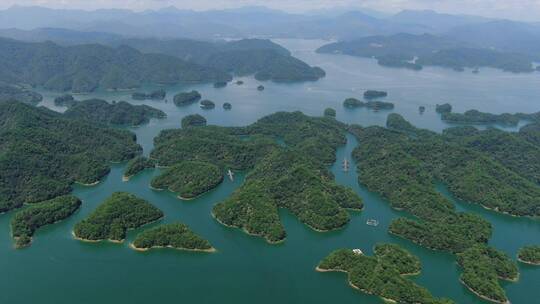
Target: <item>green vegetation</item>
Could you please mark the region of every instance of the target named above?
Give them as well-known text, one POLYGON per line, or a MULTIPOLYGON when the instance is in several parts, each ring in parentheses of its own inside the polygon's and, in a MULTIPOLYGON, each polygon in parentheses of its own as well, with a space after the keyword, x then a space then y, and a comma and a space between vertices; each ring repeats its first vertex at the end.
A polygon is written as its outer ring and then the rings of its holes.
POLYGON ((90 123, 68 119, 58 113, 42 108, 33 107, 17 102, 0 103, 0 173, 0 212, 4 212, 21 206, 26 203, 36 203, 69 193, 74 182, 89 184, 97 182, 110 171, 109 162, 118 162, 128 160, 141 153, 141 147, 137 144, 133 133, 127 131, 96 126, 90 123))
POLYGON ((148 100, 146 99, 153 100, 162 100, 164 99, 166 95, 166 91, 162 89, 161 89, 150 92, 151 93, 136 92, 132 94, 132 99, 137 100, 148 100))
POLYGON ((148 123, 151 118, 165 118, 166 114, 162 111, 146 105, 132 105, 129 103, 123 101, 111 104, 103 100, 96 99, 92 99, 77 103, 68 109, 64 114, 66 117, 104 124, 108 125, 137 126, 143 124, 148 123))
POLYGON ((379 260, 381 262, 387 263, 398 270, 400 274, 405 275, 415 275, 420 273, 421 269, 421 264, 419 259, 415 256, 410 253, 406 250, 395 244, 375 244, 374 251, 375 255, 379 260))
POLYGON ((12 85, 6 84, 0 81, 0 103, 8 101, 19 101, 27 104, 34 105, 38 104, 44 98, 40 94, 28 90, 22 87, 16 85, 12 85))
POLYGON ((141 226, 155 221, 163 217, 163 213, 157 208, 146 201, 128 193, 120 192, 116 192, 99 206, 84 220, 76 224, 73 231, 76 238, 92 241, 108 240, 115 241, 124 241, 127 230, 137 228, 141 226))
POLYGON ((134 241, 132 247, 138 250, 147 250, 153 248, 161 248, 165 247, 185 250, 202 251, 211 252, 215 250, 208 241, 202 238, 190 230, 187 225, 180 223, 174 223, 172 224, 167 224, 158 226, 145 231, 139 234, 134 241))
POLYGON ((198 102, 201 98, 201 94, 197 91, 194 90, 190 92, 183 92, 175 95, 174 98, 174 102, 176 106, 185 106, 198 102))
POLYGON ((214 188, 223 181, 223 174, 219 167, 209 163, 194 161, 183 161, 169 168, 162 174, 151 181, 151 186, 156 189, 167 189, 173 192, 179 193, 179 197, 185 199, 192 199, 214 188))
POLYGON ((190 127, 195 127, 206 126, 207 122, 207 121, 202 115, 198 114, 192 114, 184 117, 181 122, 181 125, 183 129, 190 127))
POLYGON ((73 96, 74 95, 69 94, 65 94, 60 96, 59 96, 54 99, 54 103, 56 106, 71 107, 77 103, 77 102, 73 96))
POLYGON ((486 113, 475 110, 470 110, 463 113, 464 114, 459 113, 445 112, 441 114, 441 119, 447 122, 454 123, 484 124, 498 124, 516 126, 519 122, 520 118, 515 115, 507 113, 499 114, 494 114, 486 113))
POLYGON ((97 44, 88 44, 63 47, 50 42, 36 43, 29 43, 6 39, 0 39, 0 65, 4 67, 0 73, 0 81, 16 84, 23 83, 35 86, 43 86, 48 89, 57 91, 90 92, 99 88, 112 90, 137 88, 144 83, 173 84, 184 82, 211 82, 229 80, 233 78, 226 73, 215 69, 184 61, 175 57, 158 54, 144 54, 132 48, 125 46, 112 48, 97 44))
POLYGON ((470 289, 477 294, 486 299, 499 303, 509 303, 508 299, 503 289, 499 284, 499 279, 510 280, 517 280, 518 276, 518 272, 517 267, 513 261, 505 254, 494 249, 483 245, 478 245, 468 249, 462 253, 458 254, 458 263, 464 270, 461 276, 461 281, 470 289))
POLYGON ((384 109, 392 109, 394 108, 394 104, 389 102, 375 101, 370 101, 364 102, 359 100, 355 98, 346 98, 343 103, 344 107, 351 108, 367 107, 367 108, 375 110, 384 109))
POLYGON ((452 111, 452 106, 448 103, 446 103, 441 105, 437 104, 436 107, 436 112, 439 113, 443 114, 444 113, 451 113, 452 111))
POLYGON ((332 108, 326 108, 324 111, 324 116, 327 117, 335 118, 336 116, 336 110, 332 108))
POLYGON ((387 97, 388 95, 388 93, 384 91, 368 90, 364 92, 364 98, 369 99, 380 98, 387 97))
POLYGON ((245 127, 226 128, 213 126, 163 131, 155 140, 155 150, 150 154, 163 166, 172 166, 187 160, 208 162, 223 168, 230 168, 236 170, 251 170, 242 186, 227 200, 216 205, 213 210, 213 215, 223 224, 244 229, 246 232, 264 237, 271 242, 277 242, 283 240, 286 234, 279 219, 278 208, 287 208, 304 223, 318 230, 328 230, 340 228, 349 221, 349 216, 345 209, 362 209, 362 201, 352 190, 335 184, 327 166, 335 161, 335 153, 337 148, 345 143, 345 125, 333 119, 309 117, 299 112, 290 113, 279 112, 261 119, 255 123, 245 127), (277 145, 278 138, 285 146, 277 145))
POLYGON ((255 79, 283 82, 305 81, 316 80, 325 76, 324 71, 317 67, 312 67, 291 55, 287 49, 267 39, 245 39, 227 42, 205 42, 182 39, 169 40, 157 39, 128 39, 121 42, 147 53, 161 53, 176 57, 219 70, 229 72, 239 76, 255 75, 255 79))
POLYGON ((404 276, 412 271, 417 272, 421 271, 418 259, 403 249, 396 245, 378 244, 375 249, 375 256, 371 257, 355 253, 349 249, 340 249, 333 252, 319 263, 317 270, 322 272, 333 271, 339 271, 348 273, 348 280, 352 286, 361 290, 366 293, 376 295, 385 299, 399 303, 449 304, 454 302, 446 299, 437 299, 432 296, 427 289, 418 285, 404 276))
POLYGON ((540 146, 540 122, 535 123, 529 124, 521 128, 519 132, 519 136, 531 143, 540 146))
POLYGON ((124 173, 124 180, 129 180, 129 178, 137 174, 146 169, 155 168, 155 160, 146 158, 147 157, 141 156, 137 156, 128 162, 126 169, 124 173))
POLYGON ((16 213, 11 222, 12 235, 16 240, 16 247, 19 248, 29 246, 32 240, 32 237, 36 230, 45 225, 52 224, 67 218, 73 214, 80 207, 81 201, 77 198, 73 196, 62 196, 36 204, 16 213))
POLYGON ((231 110, 232 109, 232 105, 230 103, 226 102, 223 104, 223 109, 227 110, 231 110))
POLYGON ((540 265, 540 246, 536 245, 537 246, 526 246, 521 248, 518 253, 518 258, 521 262, 534 265, 540 265))
POLYGON ((477 69, 481 67, 490 67, 512 72, 533 72, 532 62, 533 57, 529 55, 491 49, 491 45, 480 48, 471 48, 470 45, 446 36, 442 37, 426 34, 418 35, 402 33, 388 36, 371 36, 349 41, 327 44, 318 49, 318 53, 343 54, 376 59, 380 65, 391 67, 404 68, 415 70, 420 70, 425 66, 439 66, 453 69, 457 71, 463 71, 467 68, 477 69))
POLYGON ((200 107, 203 109, 214 109, 215 107, 215 103, 213 101, 205 99, 200 102, 200 107))
POLYGON ((279 82, 315 81, 325 76, 325 72, 320 67, 312 67, 300 60, 292 56, 283 54, 274 50, 266 49, 252 50, 238 50, 221 52, 213 55, 205 61, 205 64, 224 71, 229 71, 239 76, 242 76, 254 74, 256 79, 262 81, 273 80, 271 81, 279 82))
POLYGON ((516 134, 507 134, 495 130, 479 131, 469 127, 448 129, 441 135, 430 131, 417 129, 397 114, 390 114, 387 123, 388 129, 377 127, 362 128, 354 125, 350 129, 362 143, 352 154, 358 163, 359 181, 388 200, 392 207, 409 212, 416 218, 398 218, 391 223, 388 231, 428 248, 449 251, 465 257, 474 253, 479 260, 488 256, 490 261, 477 270, 463 262, 464 271, 463 280, 470 288, 481 296, 499 300, 505 297, 496 278, 488 273, 499 273, 498 277, 513 279, 518 274, 513 263, 496 250, 486 246, 491 234, 491 225, 480 217, 472 214, 456 212, 453 204, 435 190, 435 183, 444 182, 453 194, 462 199, 480 204, 500 212, 521 216, 538 216, 540 209, 540 187, 533 181, 535 172, 534 165, 526 164, 538 156, 538 150, 516 134), (509 270, 506 275, 501 274, 503 268, 509 270), (489 283, 479 286, 481 280, 489 283), (519 159, 528 153, 528 158, 519 159), (505 265, 499 267, 499 262, 505 265))

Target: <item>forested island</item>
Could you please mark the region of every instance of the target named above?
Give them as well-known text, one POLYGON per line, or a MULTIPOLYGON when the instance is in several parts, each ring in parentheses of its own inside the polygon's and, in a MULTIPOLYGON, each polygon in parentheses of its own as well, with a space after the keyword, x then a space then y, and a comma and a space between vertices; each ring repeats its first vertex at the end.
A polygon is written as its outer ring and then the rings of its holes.
POLYGON ((38 108, 17 102, 0 103, 0 140, 2 147, 0 154, 0 212, 4 212, 21 206, 26 203, 36 203, 69 193, 73 183, 91 184, 96 183, 110 171, 109 163, 128 160, 141 153, 142 149, 136 142, 134 134, 125 130, 112 129, 85 122, 67 118, 63 115, 44 108, 38 108))
POLYGON ((178 193, 180 199, 192 199, 214 188, 223 181, 223 173, 219 167, 213 164, 199 161, 183 161, 169 168, 162 174, 152 180, 151 184, 152 188, 160 190, 165 189, 178 193))
POLYGON ((223 104, 223 109, 226 110, 231 110, 232 108, 232 107, 231 103, 227 102, 226 102, 224 103, 223 104))
POLYGON ((361 199, 350 189, 336 184, 327 166, 335 161, 335 152, 337 147, 345 143, 346 126, 333 119, 309 117, 299 112, 288 113, 280 112, 262 118, 250 126, 229 128, 210 126, 176 130, 164 130, 155 140, 155 148, 150 157, 157 159, 159 166, 170 166, 188 160, 205 161, 223 168, 230 168, 236 170, 251 170, 244 183, 231 197, 215 206, 212 212, 217 220, 226 225, 244 229, 248 233, 261 236, 273 243, 281 241, 285 238, 286 234, 278 215, 278 208, 287 208, 302 222, 316 230, 323 231, 341 228, 349 221, 349 216, 345 209, 362 209, 363 205, 361 199), (277 145, 277 139, 282 139, 286 146, 277 145))
POLYGON ((521 120, 524 120, 536 123, 540 122, 540 112, 530 113, 509 113, 495 114, 483 112, 476 110, 469 110, 463 113, 453 113, 451 106, 443 108, 439 109, 439 105, 437 105, 438 113, 440 113, 442 120, 450 123, 469 124, 497 124, 509 126, 517 126, 521 120))
POLYGON ((131 245, 135 250, 144 251, 154 248, 171 248, 183 250, 211 252, 215 252, 215 250, 208 241, 195 234, 187 225, 180 223, 174 223, 170 224, 165 224, 147 230, 137 235, 137 236, 131 245))
POLYGON ((485 245, 476 245, 458 254, 457 259, 458 263, 464 270, 460 278, 463 283, 477 295, 489 301, 500 303, 510 303, 503 289, 499 284, 498 280, 501 279, 511 281, 516 281, 518 277, 518 269, 514 262, 505 254, 485 245))
POLYGON ((75 103, 64 112, 65 117, 81 120, 86 120, 90 122, 95 122, 107 125, 126 126, 136 126, 147 123, 153 118, 160 119, 165 118, 166 114, 162 111, 146 105, 133 105, 127 102, 122 101, 111 104, 104 100, 96 99, 92 99, 75 103))
POLYGON ((201 99, 201 95, 198 91, 194 90, 190 92, 182 92, 175 95, 173 100, 176 106, 186 106, 197 102, 201 99))
POLYGON ((348 98, 344 100, 343 105, 344 107, 353 109, 356 108, 360 108, 364 107, 375 110, 383 109, 387 110, 392 109, 394 108, 394 104, 389 102, 377 101, 371 101, 371 100, 366 102, 359 100, 355 98, 348 98))
POLYGON ((200 101, 200 107, 203 109, 207 109, 207 110, 216 108, 215 107, 215 103, 212 101, 207 99, 200 101))
POLYGON ((27 84, 33 86, 42 86, 48 89, 58 91, 71 91, 76 93, 91 92, 99 88, 111 90, 130 89, 138 87, 144 83, 171 84, 190 82, 210 82, 231 80, 232 76, 227 73, 217 69, 182 60, 171 56, 159 54, 144 54, 133 48, 124 45, 114 48, 97 44, 93 44, 70 46, 61 46, 52 42, 32 43, 0 38, 0 63, 4 68, 0 73, 0 80, 12 84, 27 84))
POLYGON ((519 138, 515 139, 521 146, 495 138, 502 136, 491 131, 481 131, 458 129, 449 129, 442 135, 430 131, 417 129, 397 114, 389 114, 387 128, 351 126, 350 130, 362 143, 352 154, 358 165, 359 181, 370 190, 379 193, 390 202, 392 207, 413 214, 415 218, 398 218, 390 224, 389 231, 428 248, 453 252, 465 258, 474 253, 476 260, 492 261, 483 263, 481 267, 472 267, 463 260, 464 273, 462 279, 467 286, 477 294, 498 302, 506 302, 507 298, 498 282, 498 278, 515 279, 517 272, 510 271, 508 275, 499 275, 494 278, 492 274, 500 271, 498 264, 504 265, 505 269, 515 269, 515 265, 508 256, 486 245, 491 235, 491 225, 479 216, 468 213, 456 212, 452 203, 433 188, 437 182, 443 182, 456 197, 497 211, 519 216, 538 216, 540 211, 540 186, 534 182, 533 169, 528 169, 527 160, 518 159, 524 154, 531 153, 531 157, 538 157, 538 150, 519 138), (530 148, 520 153, 518 151, 528 144, 530 148), (512 155, 512 148, 518 154, 512 155))
POLYGON ((518 260, 523 263, 540 266, 540 246, 536 245, 537 246, 526 246, 521 248, 518 253, 518 260))
POLYGON ((19 101, 27 104, 34 105, 38 104, 44 98, 41 94, 34 92, 20 86, 7 84, 0 81, 0 102, 13 101, 19 101))
POLYGON ((182 119, 181 124, 182 128, 205 126, 206 126, 207 122, 207 121, 202 115, 198 114, 190 114, 192 115, 188 115, 183 118, 182 119))
POLYGON ((32 241, 32 237, 36 230, 43 226, 56 223, 70 216, 79 209, 81 202, 78 198, 70 195, 66 195, 32 205, 24 210, 17 212, 11 221, 12 236, 16 241, 16 248, 22 248, 30 245, 32 241))
POLYGON ((163 217, 163 212, 145 200, 128 193, 122 192, 116 192, 101 204, 85 219, 75 225, 73 232, 75 238, 87 241, 97 241, 108 240, 116 242, 122 242, 125 238, 128 229, 133 229, 158 220, 163 217))
POLYGON ((381 98, 389 96, 387 95, 389 94, 385 91, 369 90, 368 90, 364 92, 364 98, 368 99, 381 98))
POLYGON ((490 67, 516 73, 533 71, 533 57, 527 54, 496 50, 485 47, 472 47, 468 44, 448 37, 444 37, 427 34, 417 35, 413 34, 402 33, 388 36, 370 36, 348 41, 344 41, 327 44, 318 49, 317 53, 342 54, 376 59, 379 65, 397 68, 406 68, 414 70, 420 70, 425 66, 439 66, 453 69, 457 71, 462 71, 466 68, 477 69, 481 67, 490 67))
POLYGON ((136 92, 132 94, 132 99, 137 100, 162 100, 164 99, 166 95, 166 91, 162 89, 158 89, 160 90, 156 90, 149 93, 140 92, 136 92))
POLYGON ((137 156, 128 162, 124 173, 123 178, 124 181, 128 181, 131 177, 137 174, 146 169, 156 168, 155 167, 155 160, 146 158, 147 157, 141 156, 137 156))
POLYGON ((418 285, 406 277, 406 275, 420 273, 421 268, 419 259, 397 245, 387 244, 377 244, 374 251, 376 253, 373 257, 348 249, 340 249, 333 252, 321 261, 315 270, 322 272, 329 272, 333 271, 344 272, 348 274, 348 281, 352 287, 361 290, 366 293, 376 295, 389 302, 398 303, 449 304, 454 302, 447 299, 438 299, 432 296, 427 289, 418 285))
POLYGON ((325 117, 329 117, 334 118, 336 117, 336 110, 332 108, 326 108, 323 113, 325 117))

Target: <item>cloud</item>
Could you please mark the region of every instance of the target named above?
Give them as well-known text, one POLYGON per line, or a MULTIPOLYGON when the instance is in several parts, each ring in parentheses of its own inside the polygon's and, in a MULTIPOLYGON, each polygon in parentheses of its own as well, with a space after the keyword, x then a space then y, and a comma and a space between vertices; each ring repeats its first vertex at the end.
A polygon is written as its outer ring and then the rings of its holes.
POLYGON ((155 9, 173 5, 180 9, 190 9, 201 10, 231 8, 257 5, 294 12, 342 7, 368 8, 388 12, 396 12, 406 9, 427 9, 456 14, 469 14, 512 19, 522 19, 540 21, 540 0, 292 0, 168 0, 1 0, 0 7, 6 8, 12 5, 36 5, 57 8, 76 8, 80 9, 119 8, 136 10, 155 9))

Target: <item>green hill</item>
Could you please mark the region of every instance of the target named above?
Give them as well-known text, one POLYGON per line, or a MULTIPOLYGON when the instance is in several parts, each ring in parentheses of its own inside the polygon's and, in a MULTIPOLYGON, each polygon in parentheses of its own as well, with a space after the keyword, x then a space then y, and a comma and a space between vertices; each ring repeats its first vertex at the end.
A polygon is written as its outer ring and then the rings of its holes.
POLYGON ((128 131, 99 127, 89 123, 68 119, 62 115, 44 108, 38 108, 17 102, 0 103, 0 173, 0 211, 7 211, 21 206, 25 203, 37 203, 70 192, 71 186, 74 182, 89 184, 98 181, 110 171, 109 162, 114 161, 122 161, 130 159, 141 152, 141 147, 136 143, 134 135, 128 131))

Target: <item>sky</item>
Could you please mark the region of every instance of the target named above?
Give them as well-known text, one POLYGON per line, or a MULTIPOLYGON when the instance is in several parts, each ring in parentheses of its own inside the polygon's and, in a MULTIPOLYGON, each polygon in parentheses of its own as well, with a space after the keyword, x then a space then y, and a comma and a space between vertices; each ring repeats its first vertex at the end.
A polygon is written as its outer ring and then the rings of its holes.
POLYGON ((35 5, 56 8, 71 8, 91 10, 102 8, 119 8, 136 10, 157 9, 171 5, 181 9, 207 10, 212 9, 234 8, 244 6, 264 6, 285 11, 299 13, 314 10, 340 8, 367 8, 389 13, 394 13, 406 9, 430 9, 446 13, 480 15, 480 16, 532 21, 540 21, 540 0, 0 0, 0 8, 4 9, 14 5, 35 5))

